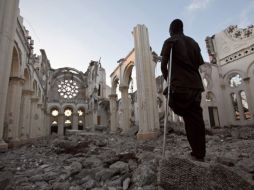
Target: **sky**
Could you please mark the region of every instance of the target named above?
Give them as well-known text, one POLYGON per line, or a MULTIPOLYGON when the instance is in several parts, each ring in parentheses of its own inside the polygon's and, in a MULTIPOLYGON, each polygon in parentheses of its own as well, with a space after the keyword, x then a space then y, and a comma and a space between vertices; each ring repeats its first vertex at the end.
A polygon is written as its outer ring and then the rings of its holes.
MULTIPOLYGON (((125 57, 131 50, 134 46, 134 40, 132 34, 133 28, 138 24, 144 24, 148 28, 150 45, 157 54, 160 54, 161 48, 165 39, 169 37, 168 27, 170 23, 173 19, 178 18, 182 20, 184 24, 184 31, 185 35, 192 37, 199 43, 205 61, 209 61, 205 43, 205 38, 222 31, 230 25, 237 25, 243 29, 254 23, 254 0, 180 0, 182 1, 174 0, 20 0, 20 13, 24 20, 24 25, 29 31, 34 41, 35 53, 39 54, 39 49, 44 49, 50 61, 52 68, 56 69, 62 67, 71 67, 84 72, 86 71, 91 60, 97 61, 101 58, 101 65, 105 68, 107 84, 110 85, 110 75, 116 67, 118 60, 125 57)), ((156 73, 160 74, 159 65, 156 69, 156 73)))

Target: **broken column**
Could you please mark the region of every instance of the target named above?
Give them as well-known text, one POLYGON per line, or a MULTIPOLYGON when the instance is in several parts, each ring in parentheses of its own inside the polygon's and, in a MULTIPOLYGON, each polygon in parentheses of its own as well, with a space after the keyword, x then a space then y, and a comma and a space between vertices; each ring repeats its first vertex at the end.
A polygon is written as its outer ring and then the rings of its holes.
POLYGON ((59 117, 58 124, 58 135, 62 136, 63 134, 64 136, 64 132, 65 122, 64 124, 65 120, 64 122, 65 116, 63 113, 59 113, 58 119, 59 117))
POLYGON ((7 145, 3 140, 4 119, 5 115, 5 111, 8 87, 10 72, 11 68, 11 64, 12 58, 11 60, 13 46, 14 44, 14 36, 17 23, 17 19, 18 11, 19 0, 1 0, 0 3, 0 82, 0 106, 0 150, 5 149, 7 149, 7 145))
POLYGON ((135 64, 136 68, 137 90, 138 103, 139 109, 138 108, 139 116, 139 131, 137 135, 137 138, 142 140, 149 139, 157 137, 159 129, 159 119, 157 106, 156 99, 156 89, 155 74, 153 69, 152 54, 151 49, 149 43, 148 31, 145 25, 138 25, 134 28, 133 32, 135 47, 134 46, 135 52, 135 64))
POLYGON ((79 116, 77 112, 75 112, 74 114, 73 112, 73 116, 72 129, 74 130, 78 130, 78 116, 79 116))
POLYGON ((110 114, 111 112, 110 117, 110 130, 112 133, 116 132, 117 128, 117 118, 116 120, 117 114, 116 116, 117 112, 117 94, 111 94, 110 96, 109 94, 110 102, 110 114))
POLYGON ((20 140, 19 138, 20 124, 20 111, 21 103, 22 89, 24 82, 25 81, 21 78, 15 77, 11 77, 9 83, 8 96, 8 100, 7 111, 6 109, 7 114, 6 119, 7 117, 9 135, 7 136, 9 137, 11 141, 15 141, 16 142, 20 140))
POLYGON ((122 101, 122 106, 123 110, 122 113, 123 119, 122 126, 121 126, 123 130, 122 132, 125 133, 129 130, 130 126, 130 122, 129 109, 129 105, 128 90, 128 86, 120 86, 119 89, 121 91, 122 101))

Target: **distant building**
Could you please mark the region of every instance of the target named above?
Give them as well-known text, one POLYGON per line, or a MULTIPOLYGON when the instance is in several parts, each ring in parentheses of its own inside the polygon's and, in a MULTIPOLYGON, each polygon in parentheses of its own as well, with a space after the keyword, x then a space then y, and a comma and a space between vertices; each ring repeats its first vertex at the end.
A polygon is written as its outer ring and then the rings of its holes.
POLYGON ((206 40, 207 47, 210 58, 210 63, 204 65, 201 69, 202 76, 205 87, 205 91, 203 94, 203 99, 202 104, 204 116, 206 124, 212 127, 217 126, 242 125, 253 125, 254 123, 254 66, 254 27, 252 25, 244 29, 239 28, 236 26, 230 26, 223 31, 216 34, 211 37, 207 37, 206 40))

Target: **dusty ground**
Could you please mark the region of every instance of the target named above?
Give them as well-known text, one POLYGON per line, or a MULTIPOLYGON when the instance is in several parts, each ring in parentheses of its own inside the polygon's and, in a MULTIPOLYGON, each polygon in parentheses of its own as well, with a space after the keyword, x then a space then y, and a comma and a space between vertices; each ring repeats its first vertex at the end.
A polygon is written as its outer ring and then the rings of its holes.
MULTIPOLYGON (((98 132, 99 133, 87 133, 62 137, 53 136, 46 139, 41 139, 34 142, 15 149, 11 149, 4 153, 0 153, 0 189, 16 190, 79 190, 83 189, 102 190, 117 190, 136 189, 153 190, 158 189, 157 177, 159 162, 161 160, 162 148, 162 136, 155 140, 149 141, 137 141, 134 137, 112 135, 98 132)), ((207 156, 204 164, 210 165, 215 163, 219 163, 235 173, 249 184, 254 184, 254 127, 232 127, 234 128, 215 129, 209 132, 207 136, 207 156)), ((188 160, 196 164, 200 163, 193 161, 188 155, 190 151, 189 145, 185 135, 178 132, 172 132, 167 135, 166 158, 176 157, 188 160)))

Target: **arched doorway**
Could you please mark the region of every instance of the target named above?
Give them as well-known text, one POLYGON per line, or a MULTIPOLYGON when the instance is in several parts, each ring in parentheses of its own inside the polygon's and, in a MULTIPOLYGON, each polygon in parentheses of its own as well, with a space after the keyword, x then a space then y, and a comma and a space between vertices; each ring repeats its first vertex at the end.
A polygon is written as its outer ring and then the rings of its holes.
POLYGON ((72 129, 72 124, 73 120, 72 115, 73 117, 73 109, 69 107, 67 107, 66 109, 65 107, 64 114, 64 118, 65 116, 64 123, 64 135, 66 134, 66 130, 71 129, 72 129))
POLYGON ((51 119, 50 134, 56 133, 55 134, 59 133, 58 132, 58 122, 59 122, 58 118, 59 114, 59 110, 56 108, 52 108, 50 114, 51 112, 51 119))
POLYGON ((85 126, 85 110, 83 108, 79 108, 78 111, 78 130, 83 130, 85 126))

